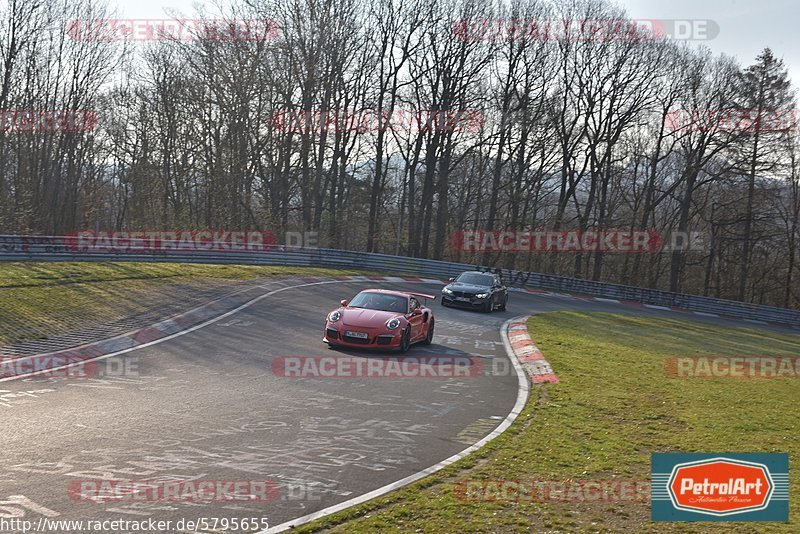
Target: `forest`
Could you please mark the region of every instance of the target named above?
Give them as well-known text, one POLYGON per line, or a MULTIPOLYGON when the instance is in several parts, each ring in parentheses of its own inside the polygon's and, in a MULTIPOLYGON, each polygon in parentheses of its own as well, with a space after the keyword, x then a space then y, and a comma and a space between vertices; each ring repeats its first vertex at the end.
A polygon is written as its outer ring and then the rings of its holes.
POLYGON ((174 32, 164 20, 126 34, 115 12, 97 0, 3 0, 0 31, 0 234, 62 235, 81 230, 220 229, 318 233, 321 247, 460 261, 787 307, 800 307, 800 164, 795 91, 779 51, 768 47, 745 64, 691 41, 673 39, 632 20, 622 8, 605 0, 516 0, 498 3, 475 0, 237 0, 214 12, 174 14, 174 32), (703 235, 704 247, 635 253, 466 251, 452 245, 452 236, 465 231, 619 230, 703 235), (25 115, 38 112, 78 114, 92 119, 76 127, 24 126, 25 115))

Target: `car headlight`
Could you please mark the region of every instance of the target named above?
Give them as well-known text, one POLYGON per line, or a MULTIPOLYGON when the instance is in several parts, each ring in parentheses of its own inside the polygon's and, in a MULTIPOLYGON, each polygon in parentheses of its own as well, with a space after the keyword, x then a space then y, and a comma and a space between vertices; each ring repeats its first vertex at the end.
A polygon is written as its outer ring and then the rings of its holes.
POLYGON ((328 319, 331 322, 336 322, 340 319, 342 315, 341 311, 337 310, 335 310, 329 314, 328 319))
POLYGON ((399 327, 400 325, 400 319, 398 318, 393 318, 388 321, 387 320, 386 326, 389 330, 393 330, 399 327))
POLYGON ((442 289, 442 293, 445 294, 449 295, 453 294, 453 291, 446 287, 442 289))
POLYGON ((489 293, 481 293, 474 295, 478 298, 487 298, 489 295, 489 293))

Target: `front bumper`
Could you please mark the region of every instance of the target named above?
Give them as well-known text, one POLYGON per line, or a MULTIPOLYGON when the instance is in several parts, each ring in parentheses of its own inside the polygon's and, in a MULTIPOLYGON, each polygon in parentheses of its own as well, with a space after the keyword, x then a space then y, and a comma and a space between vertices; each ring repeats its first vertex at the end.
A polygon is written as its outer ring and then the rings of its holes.
POLYGON ((342 325, 331 326, 329 323, 324 330, 323 342, 335 346, 340 346, 356 348, 389 349, 399 348, 401 344, 402 334, 402 330, 398 329, 396 333, 386 332, 367 332, 368 336, 367 339, 357 338, 346 335, 348 328, 342 325))
POLYGON ((458 300, 453 296, 442 293, 441 301, 443 305, 455 306, 474 309, 483 308, 492 297, 479 298, 475 297, 464 297, 470 300, 458 300))

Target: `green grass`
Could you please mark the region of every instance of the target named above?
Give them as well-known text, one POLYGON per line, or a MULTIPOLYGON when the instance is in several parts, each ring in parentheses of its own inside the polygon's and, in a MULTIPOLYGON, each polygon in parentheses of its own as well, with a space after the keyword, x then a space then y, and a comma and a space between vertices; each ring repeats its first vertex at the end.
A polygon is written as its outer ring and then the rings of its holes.
POLYGON ((312 276, 363 274, 363 272, 300 267, 217 265, 162 263, 108 262, 100 263, 62 262, 15 262, 0 264, 0 344, 45 338, 62 332, 109 320, 121 319, 146 311, 153 301, 157 303, 160 295, 180 294, 197 289, 229 285, 235 282, 273 276, 307 275, 312 276))
POLYGON ((530 333, 560 378, 560 383, 534 387, 526 408, 509 431, 472 456, 410 487, 300 528, 302 532, 325 530, 337 532, 508 532, 512 531, 603 532, 800 532, 800 477, 791 476, 790 523, 651 523, 649 502, 620 503, 463 501, 452 491, 459 481, 475 480, 649 480, 651 452, 789 452, 791 466, 800 465, 800 416, 796 407, 800 394, 800 379, 681 379, 668 376, 664 369, 665 357, 687 355, 737 355, 800 354, 800 336, 745 328, 724 328, 679 320, 646 318, 624 315, 565 312, 536 316, 529 321, 530 333))
POLYGON ((272 266, 218 265, 165 263, 113 262, 90 263, 73 262, 12 262, 0 264, 0 288, 12 288, 131 280, 146 280, 178 278, 205 278, 235 280, 246 280, 269 276, 298 274, 305 275, 335 275, 362 274, 363 272, 318 268, 272 266))

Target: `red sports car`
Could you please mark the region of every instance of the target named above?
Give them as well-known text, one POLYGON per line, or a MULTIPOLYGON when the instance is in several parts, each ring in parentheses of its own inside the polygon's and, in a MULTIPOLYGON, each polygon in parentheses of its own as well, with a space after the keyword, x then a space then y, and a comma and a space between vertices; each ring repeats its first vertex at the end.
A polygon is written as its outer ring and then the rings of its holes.
POLYGON ((434 317, 431 309, 420 303, 420 299, 436 299, 431 295, 376 289, 361 291, 351 302, 342 299, 341 307, 329 313, 327 317, 323 341, 332 348, 337 346, 395 349, 405 353, 413 343, 431 344, 434 333, 434 317))

